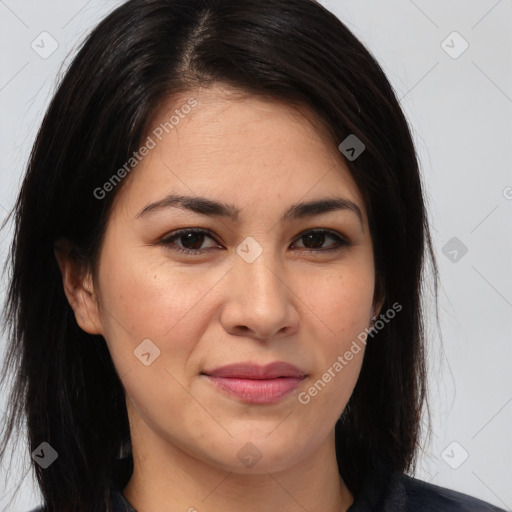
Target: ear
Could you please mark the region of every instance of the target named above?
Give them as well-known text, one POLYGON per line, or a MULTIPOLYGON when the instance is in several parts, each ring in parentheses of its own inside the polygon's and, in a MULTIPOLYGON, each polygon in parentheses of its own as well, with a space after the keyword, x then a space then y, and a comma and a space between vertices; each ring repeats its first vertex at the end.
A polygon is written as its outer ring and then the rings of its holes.
POLYGON ((381 312, 382 307, 384 303, 384 298, 383 298, 378 301, 379 302, 374 303, 373 308, 373 313, 372 317, 374 317, 378 318, 381 312))
POLYGON ((373 312, 372 316, 379 317, 380 313, 385 301, 386 296, 385 292, 384 283, 381 275, 378 275, 376 281, 376 286, 374 295, 373 306, 373 312))
POLYGON ((75 255, 71 245, 67 240, 60 239, 54 246, 54 253, 61 273, 64 291, 70 305, 74 312, 77 323, 82 330, 90 334, 102 334, 102 327, 99 312, 99 307, 98 298, 95 292, 91 273, 85 269, 84 263, 75 255))

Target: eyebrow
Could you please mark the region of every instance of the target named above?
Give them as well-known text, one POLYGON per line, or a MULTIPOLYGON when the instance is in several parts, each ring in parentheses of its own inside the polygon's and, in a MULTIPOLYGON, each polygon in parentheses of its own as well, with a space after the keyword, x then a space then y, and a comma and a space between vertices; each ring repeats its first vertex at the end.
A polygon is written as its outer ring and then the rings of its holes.
MULTIPOLYGON (((233 221, 237 221, 240 210, 233 205, 228 204, 204 197, 171 194, 163 199, 147 205, 135 217, 139 218, 160 210, 173 207, 191 211, 200 214, 210 216, 226 217, 233 221)), ((352 212, 357 216, 362 226, 363 218, 361 210, 357 204, 347 199, 339 197, 324 198, 307 202, 303 202, 292 205, 282 216, 281 221, 287 221, 295 219, 303 218, 339 210, 352 212)))

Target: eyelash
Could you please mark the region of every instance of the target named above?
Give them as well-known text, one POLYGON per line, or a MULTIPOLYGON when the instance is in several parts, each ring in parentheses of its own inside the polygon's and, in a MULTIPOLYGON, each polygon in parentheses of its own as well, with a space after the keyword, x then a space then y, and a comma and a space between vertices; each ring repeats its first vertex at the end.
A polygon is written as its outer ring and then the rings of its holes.
MULTIPOLYGON (((194 249, 180 248, 171 241, 185 234, 190 233, 203 234, 213 239, 214 239, 213 234, 210 230, 202 229, 194 229, 190 228, 177 231, 168 236, 167 236, 160 240, 159 244, 164 246, 169 249, 177 252, 191 255, 200 254, 214 248, 193 250, 194 249)), ((306 248, 302 250, 312 253, 329 253, 334 251, 338 251, 353 244, 333 231, 324 229, 313 229, 302 232, 295 240, 299 240, 310 233, 324 233, 333 238, 337 239, 337 247, 326 249, 310 249, 306 248)))

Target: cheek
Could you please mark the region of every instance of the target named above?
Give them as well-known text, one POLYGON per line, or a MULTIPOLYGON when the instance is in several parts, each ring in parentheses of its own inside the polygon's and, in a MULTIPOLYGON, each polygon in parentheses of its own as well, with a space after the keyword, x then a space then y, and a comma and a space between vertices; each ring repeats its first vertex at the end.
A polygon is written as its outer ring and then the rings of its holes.
POLYGON ((155 363, 177 370, 181 367, 181 374, 185 371, 184 365, 195 344, 208 324, 211 313, 208 309, 215 297, 215 288, 227 270, 205 272, 198 269, 181 267, 162 258, 150 257, 143 253, 148 249, 122 251, 116 253, 105 246, 100 269, 102 308, 102 324, 104 328, 104 334, 114 359, 120 363, 119 373, 132 365, 134 360, 134 351, 146 338, 156 345, 160 353, 155 363), (123 254, 122 259, 117 254, 123 254))
POLYGON ((188 423, 201 417, 201 409, 187 390, 188 373, 194 372, 194 368, 187 366, 189 358, 207 322, 205 306, 206 302, 201 300, 218 279, 200 276, 163 263, 161 259, 157 262, 126 252, 124 258, 118 258, 111 252, 105 251, 102 263, 102 287, 101 291, 103 307, 102 320, 105 330, 105 337, 118 374, 128 397, 130 407, 134 407, 147 422, 151 423, 154 430, 164 433, 174 425, 189 429, 194 426, 188 423), (138 350, 143 345, 145 350, 138 350))
POLYGON ((130 330, 134 331, 147 330, 147 335, 151 334, 160 337, 171 330, 187 315, 194 312, 208 283, 202 282, 187 270, 166 266, 165 262, 157 267, 149 262, 134 259, 132 263, 127 261, 117 266, 112 274, 108 299, 125 319, 130 330))
POLYGON ((362 265, 336 269, 323 275, 309 275, 301 285, 300 297, 312 312, 317 321, 323 328, 323 339, 330 340, 341 349, 348 338, 354 337, 367 327, 373 301, 374 285, 374 276, 372 267, 362 265))
POLYGON ((374 275, 371 266, 355 265, 322 277, 317 275, 311 278, 308 285, 304 284, 302 295, 309 311, 311 325, 314 325, 313 336, 316 341, 315 353, 318 357, 317 371, 311 377, 300 402, 307 406, 306 402, 325 411, 335 419, 341 412, 340 407, 348 401, 359 376, 366 346, 360 335, 368 328, 374 292, 374 275))

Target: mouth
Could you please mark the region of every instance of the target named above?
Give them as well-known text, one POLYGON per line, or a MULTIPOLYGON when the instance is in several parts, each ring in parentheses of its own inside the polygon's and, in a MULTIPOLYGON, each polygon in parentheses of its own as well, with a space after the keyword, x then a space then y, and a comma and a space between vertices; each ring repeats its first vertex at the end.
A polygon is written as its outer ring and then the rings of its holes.
POLYGON ((248 363, 233 364, 202 372, 207 379, 220 390, 230 396, 238 398, 244 402, 258 404, 269 404, 277 402, 295 390, 307 375, 297 367, 288 363, 278 361, 265 366, 261 366, 248 363))

